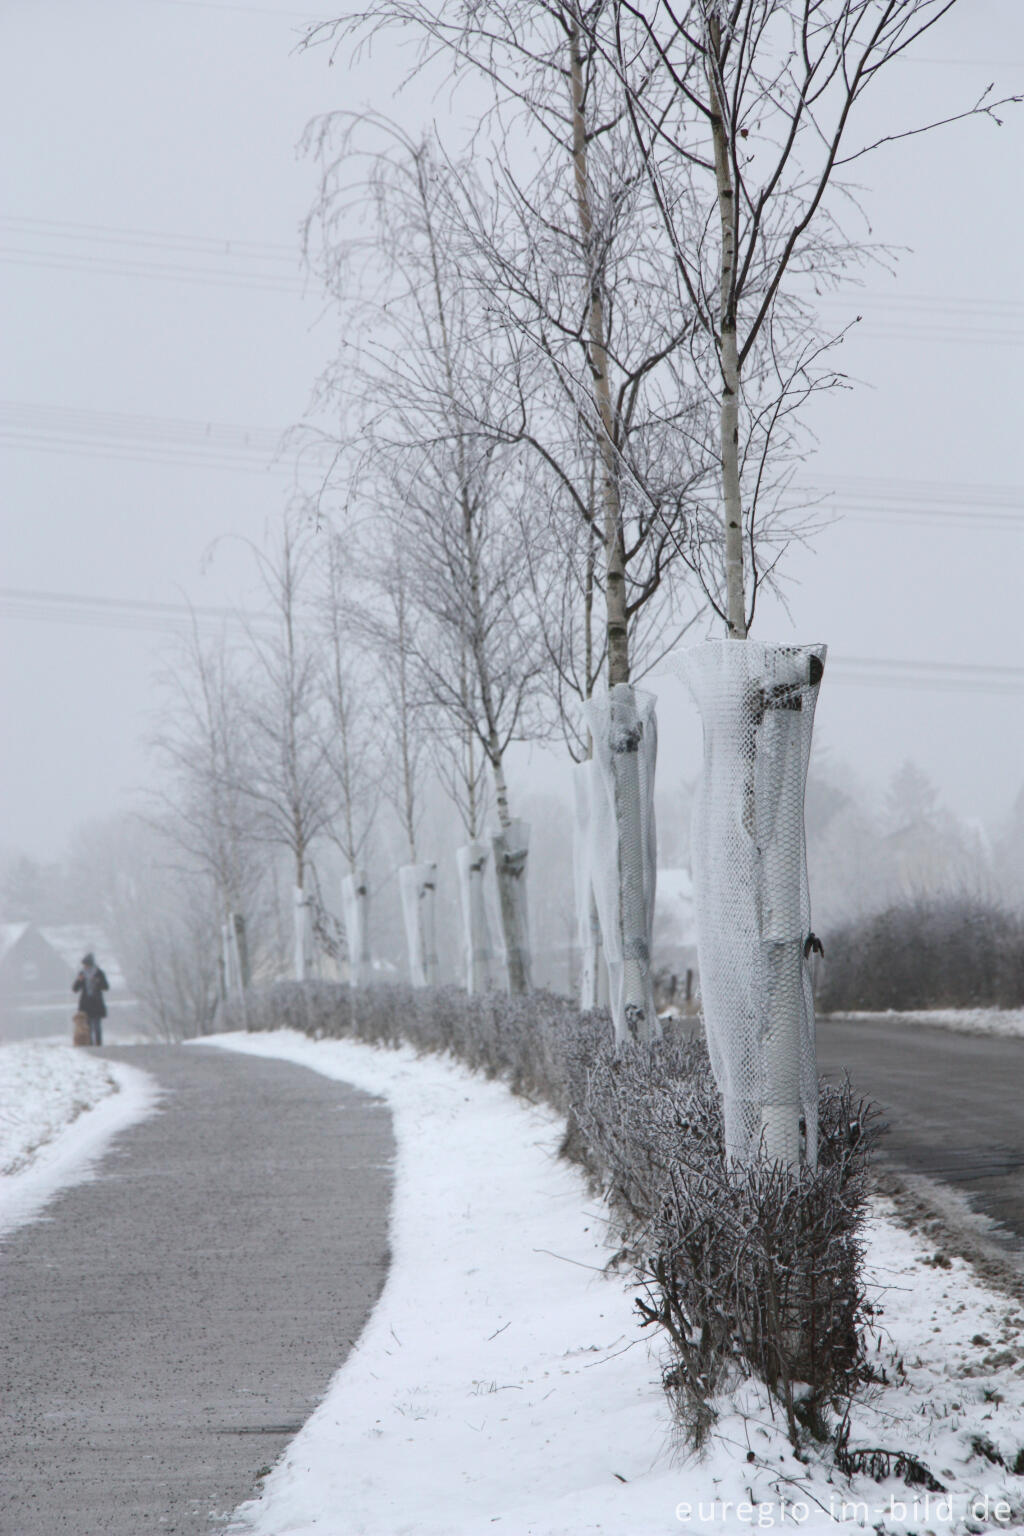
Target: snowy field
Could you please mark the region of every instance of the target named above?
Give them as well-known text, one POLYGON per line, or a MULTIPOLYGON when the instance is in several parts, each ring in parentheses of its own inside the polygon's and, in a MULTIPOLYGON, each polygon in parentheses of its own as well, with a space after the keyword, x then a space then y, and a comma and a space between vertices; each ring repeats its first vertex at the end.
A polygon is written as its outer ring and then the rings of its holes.
POLYGON ((102 1060, 87 1049, 75 1048, 56 1039, 0 1045, 0 1234, 37 1215, 56 1191, 87 1176, 115 1134, 142 1118, 155 1105, 157 1095, 151 1078, 137 1069, 102 1060))
POLYGON ((875 1022, 893 1021, 897 1023, 918 1024, 948 1029, 962 1033, 994 1035, 1008 1037, 1024 1037, 1024 1009, 1010 1010, 986 1009, 951 1009, 947 1010, 927 1010, 904 1012, 889 1011, 877 1013, 836 1013, 826 1016, 836 1020, 863 1020, 875 1022))
POLYGON ((207 1044, 296 1062, 386 1097, 394 1113, 398 1144, 391 1272, 378 1307, 327 1396, 266 1480, 261 1497, 238 1512, 238 1530, 257 1536, 479 1536, 491 1530, 518 1536, 650 1536, 682 1530, 733 1533, 761 1529, 895 1533, 1024 1530, 1024 1478, 1009 1471, 1024 1444, 1024 1317, 1014 1304, 976 1284, 961 1260, 941 1261, 879 1206, 870 1228, 868 1262, 878 1314, 873 1357, 889 1381, 852 1415, 850 1446, 911 1453, 927 1465, 945 1492, 910 1489, 901 1478, 831 1480, 824 1464, 796 1460, 762 1393, 747 1385, 727 1401, 707 1454, 698 1461, 675 1444, 654 1358, 632 1312, 632 1289, 621 1276, 605 1277, 604 1221, 575 1171, 556 1159, 560 1122, 448 1061, 285 1033, 222 1036, 207 1044))

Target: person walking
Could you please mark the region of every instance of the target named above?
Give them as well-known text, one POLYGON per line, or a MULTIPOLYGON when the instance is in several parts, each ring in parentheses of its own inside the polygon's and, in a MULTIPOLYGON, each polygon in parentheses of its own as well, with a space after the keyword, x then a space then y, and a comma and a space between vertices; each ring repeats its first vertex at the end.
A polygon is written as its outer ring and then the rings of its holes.
POLYGON ((93 953, 89 952, 83 958, 80 970, 73 983, 72 991, 81 994, 80 1008, 89 1021, 90 1045, 102 1046, 102 1020, 108 1014, 103 994, 110 987, 104 972, 97 966, 93 953))

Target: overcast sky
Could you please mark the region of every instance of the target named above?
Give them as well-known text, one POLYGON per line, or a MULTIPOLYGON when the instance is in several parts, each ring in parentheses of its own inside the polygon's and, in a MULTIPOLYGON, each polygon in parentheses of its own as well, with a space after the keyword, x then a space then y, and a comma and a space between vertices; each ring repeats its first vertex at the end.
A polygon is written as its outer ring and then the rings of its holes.
MULTIPOLYGON (((159 604, 229 605, 245 600, 249 564, 242 539, 259 539, 288 496, 288 467, 271 463, 278 434, 302 417, 314 379, 334 346, 333 321, 301 276, 298 227, 314 196, 314 168, 296 153, 307 120, 332 108, 374 106, 417 128, 444 106, 420 93, 393 100, 401 63, 381 50, 354 74, 322 50, 296 51, 307 12, 234 0, 3 0, 0 95, 4 156, 0 210, 0 459, 3 516, 1 845, 59 858, 75 823, 127 806, 145 778, 164 638, 137 624, 159 604)), ((806 475, 836 493, 837 523, 786 565, 789 612, 766 603, 755 630, 762 638, 828 642, 832 659, 818 706, 818 745, 877 786, 907 757, 917 758, 958 813, 992 822, 1005 813, 1024 780, 1024 670, 1019 615, 1024 554, 1021 342, 1024 338, 1020 196, 1024 111, 1011 109, 1001 131, 984 122, 946 130, 865 161, 863 199, 878 238, 907 248, 895 279, 869 276, 866 291, 828 316, 865 315, 843 354, 844 370, 862 383, 815 409, 820 448, 806 475)), ((1024 9, 1019 0, 966 0, 873 101, 880 132, 896 117, 944 115, 995 80, 1000 96, 1024 88, 1024 9)), ((696 771, 700 730, 681 683, 658 680, 662 779, 667 788, 696 771)), ((521 777, 533 787, 558 773, 536 752, 521 777)))

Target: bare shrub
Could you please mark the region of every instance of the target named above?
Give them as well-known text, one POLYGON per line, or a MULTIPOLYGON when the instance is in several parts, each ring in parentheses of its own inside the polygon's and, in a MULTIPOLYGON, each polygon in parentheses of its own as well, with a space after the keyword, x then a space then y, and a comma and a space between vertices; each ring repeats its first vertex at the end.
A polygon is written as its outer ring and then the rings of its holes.
POLYGON ((823 1011, 911 1010, 946 1007, 1016 1007, 1024 1005, 1024 921, 989 901, 966 895, 915 899, 853 922, 830 937, 817 1003, 823 1011))
MULTIPOLYGON (((818 1167, 795 1172, 775 1164, 726 1166, 721 1107, 703 1040, 673 1026, 653 1046, 616 1048, 607 1013, 581 1014, 573 1002, 551 994, 470 996, 457 989, 353 988, 340 984, 283 982, 247 997, 249 1029, 295 1028, 314 1036, 352 1038, 389 1049, 406 1043, 423 1052, 447 1053, 532 1100, 542 1100, 567 1117, 562 1149, 607 1197, 622 1260, 628 1260, 643 1288, 637 1304, 643 1323, 663 1329, 667 1344, 663 1379, 677 1420, 697 1446, 715 1421, 714 1397, 736 1376, 757 1376, 780 1401, 794 1446, 805 1432, 824 1437, 830 1408, 839 1414, 868 1375, 862 1332, 871 1311, 863 1287, 861 1229, 868 1192, 867 1161, 878 1130, 875 1112, 844 1088, 821 1087, 818 1167)), ((241 1006, 232 1000, 221 1015, 224 1026, 241 1025, 241 1006)))

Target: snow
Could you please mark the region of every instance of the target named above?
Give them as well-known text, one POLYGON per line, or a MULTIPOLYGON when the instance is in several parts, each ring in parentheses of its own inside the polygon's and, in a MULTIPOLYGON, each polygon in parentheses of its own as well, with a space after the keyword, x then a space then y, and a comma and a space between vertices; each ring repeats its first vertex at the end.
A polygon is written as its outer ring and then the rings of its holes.
POLYGON ((845 1020, 929 1026, 948 1029, 955 1032, 1010 1037, 1024 1037, 1024 1009, 1008 1010, 981 1008, 977 1009, 950 1009, 907 1011, 890 1010, 876 1013, 860 1012, 839 1012, 824 1016, 837 1021, 845 1020))
POLYGON ((361 1338, 319 1406, 266 1480, 261 1496, 237 1512, 238 1529, 254 1536, 478 1536, 490 1530, 526 1536, 645 1536, 690 1529, 730 1533, 772 1528, 814 1532, 1024 1530, 1024 1482, 972 1449, 972 1437, 984 1437, 1011 1464, 1024 1441, 1024 1318, 1016 1305, 980 1286, 960 1259, 932 1263, 935 1255, 879 1204, 868 1234, 868 1268, 879 1313, 875 1358, 890 1380, 853 1412, 850 1445, 910 1452, 922 1459, 949 1491, 928 1496, 894 1477, 881 1484, 859 1476, 849 1483, 817 1461, 797 1461, 762 1390, 747 1383, 730 1395, 702 1460, 678 1445, 660 1386, 658 1364, 637 1325, 628 1279, 602 1273, 608 1258, 602 1214, 575 1171, 557 1159, 560 1120, 448 1060, 281 1033, 216 1037, 195 1043, 297 1062, 387 1098, 394 1116, 398 1151, 391 1237, 393 1261, 383 1294, 361 1338))
POLYGON ((0 1235, 37 1216, 57 1191, 89 1177, 97 1160, 104 1154, 114 1136, 152 1111, 157 1101, 157 1088, 148 1075, 133 1067, 102 1060, 88 1050, 50 1041, 34 1041, 0 1046, 0 1235))

